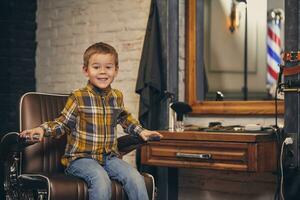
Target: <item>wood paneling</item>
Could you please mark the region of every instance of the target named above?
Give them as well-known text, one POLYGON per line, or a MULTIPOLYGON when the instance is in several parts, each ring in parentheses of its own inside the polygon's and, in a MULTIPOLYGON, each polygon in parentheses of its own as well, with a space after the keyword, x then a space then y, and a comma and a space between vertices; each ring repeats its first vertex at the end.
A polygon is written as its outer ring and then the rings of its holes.
POLYGON ((182 168, 191 168, 214 169, 221 170, 244 171, 253 172, 272 171, 276 171, 276 145, 273 134, 267 133, 231 133, 209 132, 198 132, 194 131, 178 132, 171 132, 161 131, 164 137, 158 142, 150 142, 142 148, 142 163, 148 165, 182 168))
POLYGON ((276 175, 269 173, 262 173, 240 172, 219 171, 215 170, 193 169, 180 169, 178 175, 179 173, 179 186, 178 184, 179 195, 178 200, 196 200, 200 199, 205 200, 258 200, 273 200, 276 188, 276 175))

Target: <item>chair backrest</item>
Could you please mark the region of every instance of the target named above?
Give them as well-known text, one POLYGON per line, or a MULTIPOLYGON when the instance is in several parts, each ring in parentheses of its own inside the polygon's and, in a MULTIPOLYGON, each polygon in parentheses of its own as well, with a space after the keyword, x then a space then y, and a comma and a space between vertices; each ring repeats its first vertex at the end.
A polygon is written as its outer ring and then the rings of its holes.
MULTIPOLYGON (((68 95, 51 94, 32 92, 23 95, 20 101, 20 131, 36 127, 43 123, 43 122, 50 121, 58 117, 64 106, 66 102, 68 95)), ((39 173, 43 172, 48 173, 54 173, 63 172, 63 167, 60 162, 60 159, 64 152, 66 141, 66 135, 65 135, 58 139, 50 138, 44 138, 42 142, 27 147, 25 151, 21 154, 21 173, 39 173)))

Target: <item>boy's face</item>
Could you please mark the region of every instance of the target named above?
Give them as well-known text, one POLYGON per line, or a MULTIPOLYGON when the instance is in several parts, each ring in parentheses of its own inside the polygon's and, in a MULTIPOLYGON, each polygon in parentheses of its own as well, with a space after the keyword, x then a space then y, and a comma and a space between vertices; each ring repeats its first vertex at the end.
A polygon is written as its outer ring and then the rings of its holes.
POLYGON ((88 65, 83 67, 83 72, 89 79, 90 83, 97 87, 101 89, 105 89, 106 88, 111 84, 118 73, 118 68, 115 64, 115 59, 113 55, 111 54, 104 54, 96 53, 91 56, 89 60, 88 65))

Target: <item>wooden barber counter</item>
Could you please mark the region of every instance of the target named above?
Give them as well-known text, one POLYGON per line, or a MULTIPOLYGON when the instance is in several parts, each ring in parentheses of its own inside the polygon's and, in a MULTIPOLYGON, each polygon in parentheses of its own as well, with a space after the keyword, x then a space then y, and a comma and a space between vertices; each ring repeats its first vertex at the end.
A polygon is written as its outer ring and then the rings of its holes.
POLYGON ((276 170, 277 156, 277 149, 276 145, 275 134, 267 132, 252 133, 248 132, 237 133, 235 132, 212 132, 190 131, 179 132, 159 131, 164 137, 159 141, 152 141, 142 147, 141 160, 142 164, 156 166, 176 168, 194 168, 220 170, 240 171, 251 172, 271 172, 276 170))

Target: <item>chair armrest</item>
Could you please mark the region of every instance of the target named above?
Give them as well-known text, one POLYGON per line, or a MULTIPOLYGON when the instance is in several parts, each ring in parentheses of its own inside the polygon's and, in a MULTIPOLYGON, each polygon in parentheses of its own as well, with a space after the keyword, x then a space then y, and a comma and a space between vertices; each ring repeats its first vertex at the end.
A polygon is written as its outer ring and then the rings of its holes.
POLYGON ((0 143, 0 159, 7 160, 8 157, 14 152, 22 152, 26 147, 34 144, 38 142, 30 141, 28 141, 24 138, 20 138, 19 135, 19 133, 15 132, 9 132, 2 137, 0 143))
POLYGON ((118 148, 121 155, 122 156, 140 147, 146 143, 143 139, 137 136, 127 135, 125 135, 118 138, 118 148))
MULTIPOLYGON (((22 152, 26 147, 34 144, 38 142, 30 141, 25 140, 27 139, 21 138, 19 137, 19 133, 15 132, 9 132, 2 137, 0 143, 0 159, 6 160, 11 154, 13 152, 22 152)), ((144 144, 146 143, 143 139, 137 136, 127 135, 125 135, 118 138, 118 148, 121 155, 122 156, 138 148, 144 144)))

